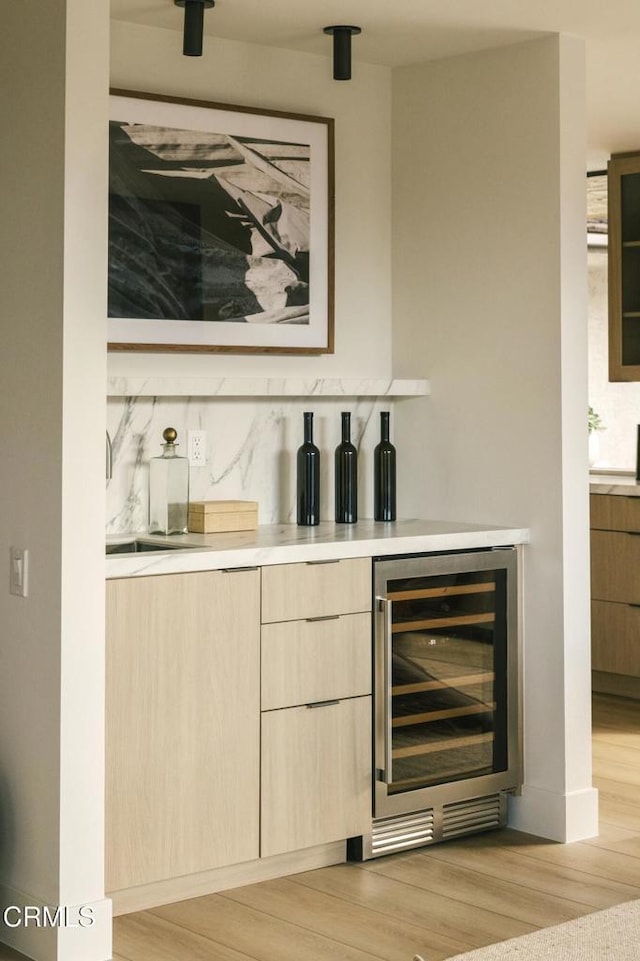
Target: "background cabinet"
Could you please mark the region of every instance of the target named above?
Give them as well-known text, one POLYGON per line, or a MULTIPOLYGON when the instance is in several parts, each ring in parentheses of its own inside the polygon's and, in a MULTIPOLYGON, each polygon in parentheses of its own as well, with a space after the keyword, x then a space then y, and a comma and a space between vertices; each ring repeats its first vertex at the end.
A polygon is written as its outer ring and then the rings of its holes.
POLYGON ((259 755, 260 571, 247 569, 132 578, 107 581, 106 891, 114 891, 259 857, 259 755))
POLYGON ((608 167, 609 234, 608 239, 609 315, 609 380, 614 381, 631 381, 640 380, 640 153, 613 156, 608 167))
MULTIPOLYGON (((591 510, 592 670, 598 672, 640 678, 640 498, 620 495, 603 495, 592 494, 590 498, 591 510)), ((605 689, 595 680, 594 689, 605 689)))

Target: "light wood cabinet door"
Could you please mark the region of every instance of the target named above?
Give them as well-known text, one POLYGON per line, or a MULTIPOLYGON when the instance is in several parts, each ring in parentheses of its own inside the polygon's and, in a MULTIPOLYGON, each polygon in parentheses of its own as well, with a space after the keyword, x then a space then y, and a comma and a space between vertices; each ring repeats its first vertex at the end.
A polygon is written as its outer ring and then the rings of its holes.
POLYGON ((298 707, 262 713, 261 852, 262 857, 309 847, 366 833, 371 829, 371 696, 365 696, 308 707, 298 707))
POLYGON ((259 851, 259 615, 260 573, 256 570, 204 572, 107 581, 106 794, 106 890, 113 891, 256 858, 259 851))
POLYGON ((262 573, 262 622, 267 623, 362 612, 371 610, 371 561, 368 557, 325 562, 305 562, 264 567, 262 573))
POLYGON ((640 532, 640 497, 634 496, 618 495, 590 494, 590 526, 592 530, 597 529, 615 531, 640 532))
POLYGON ((640 604, 640 535, 632 533, 591 530, 591 595, 593 599, 626 603, 640 604))
POLYGON ((370 613, 360 613, 313 620, 297 621, 262 625, 262 710, 270 710, 321 701, 370 694, 372 687, 371 651, 372 645, 370 613))
POLYGON ((591 605, 592 617, 592 669, 598 671, 640 677, 640 607, 604 601, 593 600, 591 605))

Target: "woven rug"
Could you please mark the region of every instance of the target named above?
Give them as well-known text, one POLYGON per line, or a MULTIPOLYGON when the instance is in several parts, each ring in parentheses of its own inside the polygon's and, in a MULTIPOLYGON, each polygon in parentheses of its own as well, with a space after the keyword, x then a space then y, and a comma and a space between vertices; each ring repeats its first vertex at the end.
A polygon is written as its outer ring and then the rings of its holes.
MULTIPOLYGON (((449 961, 640 961, 640 900, 635 900, 529 934, 468 952, 449 959, 449 961)), ((429 961, 428 955, 418 956, 419 961, 429 961)))

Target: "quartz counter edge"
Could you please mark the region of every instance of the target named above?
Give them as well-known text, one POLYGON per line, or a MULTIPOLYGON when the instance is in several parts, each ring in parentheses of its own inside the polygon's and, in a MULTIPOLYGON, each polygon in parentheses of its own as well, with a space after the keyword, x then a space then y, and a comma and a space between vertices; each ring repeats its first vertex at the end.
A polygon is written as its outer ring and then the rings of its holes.
POLYGON ((601 474, 595 472, 590 474, 589 483, 589 490, 591 494, 610 494, 631 497, 640 497, 640 485, 636 484, 635 473, 624 473, 620 472, 616 474, 604 472, 601 474))
MULTIPOLYGON (((529 543, 529 530, 524 528, 506 528, 465 523, 413 519, 386 523, 363 520, 354 525, 339 525, 326 521, 315 527, 301 527, 291 524, 263 525, 254 531, 217 534, 189 534, 158 538, 159 544, 166 542, 176 547, 183 546, 190 550, 173 550, 135 554, 114 554, 106 556, 106 578, 111 579, 291 563, 328 561, 349 558, 436 552, 508 546, 529 543)), ((126 540, 126 535, 108 537, 108 543, 126 540)), ((148 539, 154 535, 131 535, 148 539)))

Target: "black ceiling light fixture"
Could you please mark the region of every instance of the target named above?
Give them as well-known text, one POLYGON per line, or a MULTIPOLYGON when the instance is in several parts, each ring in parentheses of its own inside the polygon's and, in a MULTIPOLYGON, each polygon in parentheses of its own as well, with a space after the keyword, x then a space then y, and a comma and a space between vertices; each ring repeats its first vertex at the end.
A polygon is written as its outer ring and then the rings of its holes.
POLYGON ((351 39, 353 35, 357 35, 362 32, 360 27, 349 25, 332 25, 324 28, 324 33, 329 34, 333 36, 333 78, 336 80, 351 80, 351 39))
POLYGON ((183 55, 188 56, 202 56, 203 40, 204 12, 205 8, 213 8, 216 0, 174 0, 176 6, 184 7, 184 13, 183 55))

